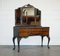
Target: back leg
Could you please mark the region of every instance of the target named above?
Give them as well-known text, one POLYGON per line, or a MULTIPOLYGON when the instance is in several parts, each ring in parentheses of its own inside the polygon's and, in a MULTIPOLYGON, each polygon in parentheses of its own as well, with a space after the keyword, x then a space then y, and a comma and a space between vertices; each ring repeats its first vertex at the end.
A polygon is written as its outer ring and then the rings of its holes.
POLYGON ((19 46, 21 38, 22 37, 17 37, 18 47, 18 53, 20 50, 20 44, 19 46))
POLYGON ((15 50, 15 41, 16 37, 13 37, 13 43, 14 47, 13 50, 15 50))
POLYGON ((41 47, 43 47, 43 35, 41 38, 41 47))
POLYGON ((50 41, 50 37, 48 36, 47 35, 48 41, 47 47, 50 48, 49 45, 50 41))

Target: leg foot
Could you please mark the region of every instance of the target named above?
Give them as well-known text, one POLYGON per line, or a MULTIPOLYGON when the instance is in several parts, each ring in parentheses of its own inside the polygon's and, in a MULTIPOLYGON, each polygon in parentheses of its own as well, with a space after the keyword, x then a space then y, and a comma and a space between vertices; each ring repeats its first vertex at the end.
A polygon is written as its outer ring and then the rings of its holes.
POLYGON ((49 45, 48 48, 49 49, 50 49, 49 45))
POLYGON ((15 48, 12 49, 15 50, 15 48))

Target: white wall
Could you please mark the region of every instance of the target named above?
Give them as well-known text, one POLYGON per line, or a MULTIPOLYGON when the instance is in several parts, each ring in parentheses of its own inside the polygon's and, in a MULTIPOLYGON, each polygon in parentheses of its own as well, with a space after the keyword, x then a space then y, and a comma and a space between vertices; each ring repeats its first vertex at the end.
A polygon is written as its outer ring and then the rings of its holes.
MULTIPOLYGON (((41 10, 42 14, 41 12, 41 20, 42 26, 49 26, 50 28, 50 36, 51 38, 50 45, 60 45, 60 0, 0 0, 0 45, 12 45, 13 43, 12 42, 13 32, 13 28, 15 21, 15 11, 13 11, 17 8, 29 3, 30 4, 37 8, 41 10)), ((31 37, 33 36, 30 37, 26 39, 22 39, 21 41, 21 45, 40 45, 41 43, 41 38, 42 37, 38 36, 31 37)), ((44 41, 44 45, 48 44, 47 43, 47 39, 45 36, 44 41)), ((17 45, 17 42, 16 43, 17 45)))

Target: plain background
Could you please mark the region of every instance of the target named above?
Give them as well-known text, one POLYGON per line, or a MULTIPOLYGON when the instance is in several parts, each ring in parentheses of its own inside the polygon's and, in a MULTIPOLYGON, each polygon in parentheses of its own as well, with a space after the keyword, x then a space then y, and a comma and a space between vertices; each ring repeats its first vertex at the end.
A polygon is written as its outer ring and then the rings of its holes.
MULTIPOLYGON (((13 27, 15 24, 15 9, 19 8, 17 7, 22 7, 23 5, 30 4, 39 9, 40 11, 41 9, 41 25, 44 27, 50 27, 50 39, 51 37, 50 45, 60 45, 60 0, 0 0, 0 45, 13 45, 12 41, 13 35, 13 27)), ((33 36, 35 37, 31 36, 25 39, 23 38, 21 41, 21 45, 41 45, 41 36, 33 36)), ((47 45, 47 39, 48 38, 44 37, 44 45, 47 45)), ((17 38, 16 40, 16 45, 17 43, 17 38)))

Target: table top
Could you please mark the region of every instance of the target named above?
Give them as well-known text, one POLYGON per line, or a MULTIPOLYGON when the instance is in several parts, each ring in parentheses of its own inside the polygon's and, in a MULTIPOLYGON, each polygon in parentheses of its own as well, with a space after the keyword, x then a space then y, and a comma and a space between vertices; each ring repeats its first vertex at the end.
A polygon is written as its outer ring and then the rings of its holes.
POLYGON ((17 25, 13 27, 19 27, 17 28, 21 27, 22 29, 22 27, 27 28, 48 28, 46 27, 45 27, 37 25, 17 25))

